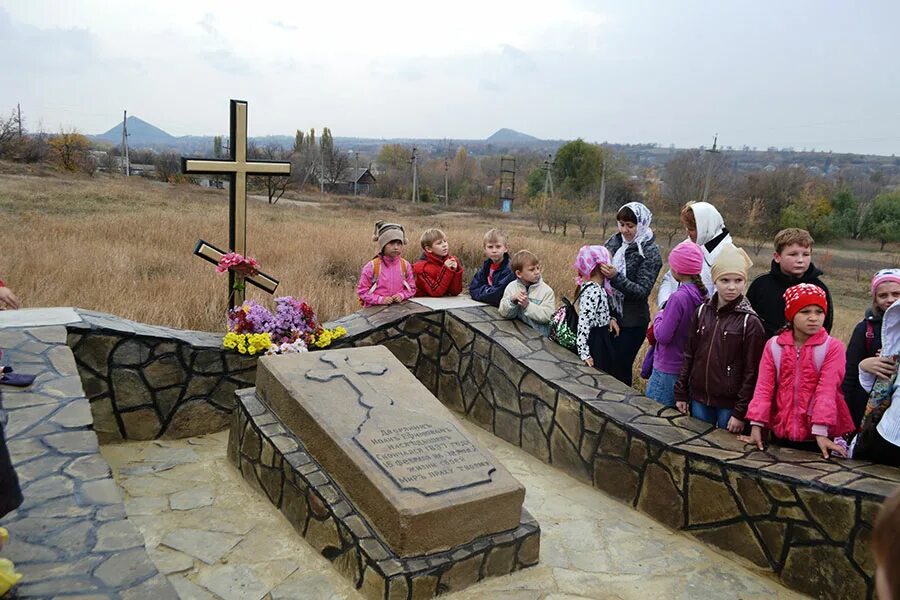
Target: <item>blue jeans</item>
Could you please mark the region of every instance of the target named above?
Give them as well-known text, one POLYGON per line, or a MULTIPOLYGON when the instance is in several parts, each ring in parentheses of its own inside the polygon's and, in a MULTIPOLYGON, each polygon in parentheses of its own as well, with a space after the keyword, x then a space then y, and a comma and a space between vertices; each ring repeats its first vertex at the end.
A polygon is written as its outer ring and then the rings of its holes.
POLYGON ((711 407, 692 399, 691 406, 691 413, 694 417, 714 425, 721 429, 726 429, 728 422, 732 415, 732 408, 721 408, 711 407))
POLYGON ((648 381, 645 395, 654 400, 667 407, 675 407, 674 389, 679 375, 666 373, 654 369, 648 381))

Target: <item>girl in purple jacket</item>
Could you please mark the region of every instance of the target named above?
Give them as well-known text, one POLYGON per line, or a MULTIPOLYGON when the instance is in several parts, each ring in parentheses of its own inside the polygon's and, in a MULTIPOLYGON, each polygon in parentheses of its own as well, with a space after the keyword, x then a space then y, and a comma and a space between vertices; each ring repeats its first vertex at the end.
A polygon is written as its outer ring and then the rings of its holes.
POLYGON ((699 305, 706 301, 707 289, 700 276, 704 262, 704 257, 701 247, 687 239, 675 247, 670 253, 668 260, 673 277, 681 286, 670 296, 664 309, 657 313, 653 323, 653 334, 656 344, 653 360, 653 371, 647 384, 646 395, 665 406, 675 407, 674 388, 681 370, 684 349, 688 339, 693 319, 699 305))

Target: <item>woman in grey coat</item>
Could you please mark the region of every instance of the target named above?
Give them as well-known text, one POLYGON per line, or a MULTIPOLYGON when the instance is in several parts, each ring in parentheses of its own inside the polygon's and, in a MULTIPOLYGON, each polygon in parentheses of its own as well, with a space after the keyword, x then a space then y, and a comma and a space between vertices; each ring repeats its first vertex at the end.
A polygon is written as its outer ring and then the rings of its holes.
POLYGON ((622 206, 617 213, 618 232, 608 239, 605 246, 613 257, 612 264, 601 266, 601 272, 609 281, 614 291, 613 300, 622 316, 620 324, 621 331, 613 342, 614 358, 609 371, 612 376, 630 386, 632 382, 633 365, 638 352, 643 343, 650 320, 649 297, 662 266, 661 254, 650 226, 652 214, 646 206, 636 201, 622 206))

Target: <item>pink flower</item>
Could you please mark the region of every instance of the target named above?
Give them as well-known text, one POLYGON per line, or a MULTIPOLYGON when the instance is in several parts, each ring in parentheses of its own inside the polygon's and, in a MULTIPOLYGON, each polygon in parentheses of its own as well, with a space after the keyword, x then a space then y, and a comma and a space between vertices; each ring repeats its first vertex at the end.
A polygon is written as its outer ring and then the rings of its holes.
POLYGON ((230 252, 223 255, 216 267, 216 273, 223 274, 229 270, 233 270, 238 273, 245 276, 252 276, 257 274, 259 265, 257 261, 251 257, 246 257, 234 252, 230 252))

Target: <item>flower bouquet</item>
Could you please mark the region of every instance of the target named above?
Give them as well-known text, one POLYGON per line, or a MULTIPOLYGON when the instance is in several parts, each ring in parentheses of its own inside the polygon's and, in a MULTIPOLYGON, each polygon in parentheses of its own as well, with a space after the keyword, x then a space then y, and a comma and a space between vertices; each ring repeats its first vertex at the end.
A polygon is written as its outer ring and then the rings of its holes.
POLYGON ((347 333, 343 327, 328 329, 322 327, 312 307, 306 302, 289 296, 275 298, 276 307, 274 313, 255 301, 248 301, 228 312, 228 333, 223 339, 223 346, 243 354, 282 354, 324 348, 347 333))
POLYGON ((236 275, 234 285, 234 290, 242 292, 245 288, 245 278, 254 276, 259 273, 259 264, 253 257, 246 257, 234 252, 228 252, 222 256, 216 267, 216 273, 223 274, 232 270, 236 275))

